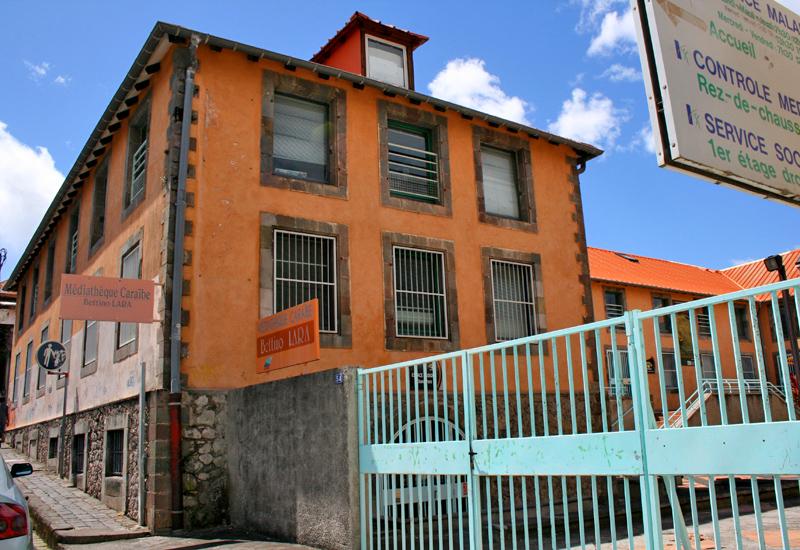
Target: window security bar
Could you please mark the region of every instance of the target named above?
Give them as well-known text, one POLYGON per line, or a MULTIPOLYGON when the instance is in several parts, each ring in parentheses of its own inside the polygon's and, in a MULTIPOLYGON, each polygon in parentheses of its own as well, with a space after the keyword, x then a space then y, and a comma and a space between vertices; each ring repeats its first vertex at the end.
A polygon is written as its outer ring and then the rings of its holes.
POLYGON ((624 315, 624 306, 616 304, 608 304, 608 302, 605 306, 607 317, 620 317, 624 315))
POLYGON ((437 154, 426 150, 390 142, 388 154, 388 167, 391 190, 397 192, 429 200, 438 200, 439 196, 438 181, 439 167, 437 154))
POLYGON ((274 286, 273 301, 274 311, 278 312, 316 298, 319 300, 319 323, 320 333, 338 333, 338 297, 336 266, 336 242, 334 237, 313 235, 282 230, 274 230, 274 286))
POLYGON ((402 247, 394 247, 395 328, 398 337, 419 337, 437 339, 448 339, 444 266, 444 253, 427 251, 402 247))
POLYGON ((146 168, 148 142, 146 138, 138 147, 133 156, 132 166, 131 193, 130 192, 131 199, 135 198, 143 190, 146 168))

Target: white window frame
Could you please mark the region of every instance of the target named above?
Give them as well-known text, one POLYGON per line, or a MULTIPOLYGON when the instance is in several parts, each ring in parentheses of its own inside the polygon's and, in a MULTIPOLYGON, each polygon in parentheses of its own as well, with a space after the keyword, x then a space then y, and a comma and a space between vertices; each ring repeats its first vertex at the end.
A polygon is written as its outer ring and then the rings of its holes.
MULTIPOLYGON (((135 342, 138 338, 138 326, 134 323, 125 323, 119 322, 116 327, 116 341, 115 348, 120 349, 129 344, 135 342), (121 338, 123 325, 133 325, 134 329, 130 338, 124 341, 121 338)), ((143 252, 140 239, 120 257, 120 278, 124 278, 124 271, 125 261, 131 254, 138 253, 138 262, 136 267, 137 273, 137 277, 133 280, 140 280, 141 276, 142 258, 143 252)))
POLYGON ((338 270, 337 241, 336 237, 327 235, 321 235, 296 231, 280 229, 273 229, 273 271, 272 280, 273 284, 272 293, 273 297, 272 308, 273 314, 277 312, 277 303, 278 293, 276 292, 278 280, 291 283, 309 283, 315 285, 333 285, 333 299, 334 329, 323 330, 320 326, 320 333, 338 334, 339 328, 339 322, 338 299, 339 294, 338 287, 338 270), (331 254, 333 274, 333 283, 284 278, 279 278, 277 269, 278 259, 277 234, 286 234, 315 239, 331 241, 332 245, 332 254, 331 254))
POLYGON ((99 328, 98 321, 94 320, 85 320, 82 347, 82 362, 84 368, 94 363, 97 363, 99 354, 99 328), (87 341, 88 331, 90 326, 93 327, 98 327, 95 329, 97 335, 95 345, 96 346, 94 359, 88 362, 86 360, 87 341))
POLYGON ((506 300, 499 300, 508 303, 530 305, 532 309, 532 313, 533 333, 526 336, 538 334, 538 323, 536 305, 536 294, 534 266, 530 264, 505 260, 495 259, 490 259, 490 272, 492 287, 492 302, 495 342, 508 341, 510 340, 501 340, 498 338, 497 311, 497 304, 498 300, 495 295, 494 264, 505 264, 514 266, 518 266, 528 271, 530 278, 531 301, 529 302, 506 300))
POLYGON ((447 276, 445 266, 445 252, 405 246, 393 245, 392 250, 393 278, 393 289, 395 324, 395 337, 400 338, 426 339, 437 340, 449 340, 449 330, 447 284, 447 276), (442 277, 442 293, 411 291, 399 291, 406 293, 424 294, 434 296, 442 296, 444 299, 443 313, 444 317, 443 325, 444 331, 444 336, 419 335, 410 335, 400 334, 400 326, 398 306, 398 287, 397 289, 398 276, 396 254, 397 250, 405 250, 420 253, 432 254, 439 257, 442 277))
POLYGON ((627 348, 617 348, 616 353, 619 358, 619 364, 620 368, 619 377, 620 385, 617 391, 616 366, 614 362, 614 349, 609 346, 606 350, 606 361, 608 374, 609 394, 615 397, 618 393, 621 397, 627 397, 632 395, 632 382, 631 367, 627 348))
MULTIPOLYGON (((407 48, 403 45, 365 33, 365 39, 364 48, 366 64, 366 74, 369 79, 378 80, 371 76, 370 65, 369 41, 372 40, 383 43, 387 45, 401 49, 403 53, 402 59, 403 63, 403 76, 404 84, 399 87, 409 88, 408 69, 408 57, 407 48)), ((396 84, 384 83, 390 85, 394 85, 396 84)))
POLYGON ((623 289, 617 288, 612 288, 603 288, 603 294, 604 312, 607 319, 617 318, 624 316, 626 299, 625 293, 623 289), (622 305, 616 304, 609 304, 606 300, 606 293, 608 292, 618 293, 621 297, 622 305), (613 311, 617 311, 616 308, 621 308, 618 315, 609 315, 609 306, 611 306, 613 311))
POLYGON ((754 356, 750 354, 741 354, 740 359, 741 368, 742 372, 743 380, 759 380, 759 375, 758 370, 754 356), (745 360, 749 360, 751 368, 750 371, 745 371, 745 360), (752 377, 748 377, 747 374, 748 372, 752 372, 752 377))
POLYGON ((700 358, 701 378, 705 380, 716 380, 717 373, 716 370, 716 363, 713 352, 700 352, 700 358), (711 373, 711 376, 707 376, 704 369, 703 358, 710 358, 711 362, 711 366, 713 369, 713 373, 711 373))
POLYGON ((680 382, 678 378, 678 369, 682 367, 677 363, 674 350, 662 350, 661 359, 664 376, 662 383, 665 391, 678 391, 680 382), (667 369, 667 366, 665 358, 667 356, 671 356, 674 367, 674 371, 667 369), (674 382, 675 380, 674 386, 667 385, 668 379, 668 372, 675 372, 674 382))

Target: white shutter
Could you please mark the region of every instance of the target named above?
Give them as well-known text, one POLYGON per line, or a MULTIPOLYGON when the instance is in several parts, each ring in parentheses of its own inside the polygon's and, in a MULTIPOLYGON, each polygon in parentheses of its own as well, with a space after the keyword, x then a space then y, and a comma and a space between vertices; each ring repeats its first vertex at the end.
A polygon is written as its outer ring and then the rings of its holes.
POLYGON ((510 218, 519 218, 519 206, 518 193, 514 163, 514 157, 512 153, 489 148, 481 148, 481 158, 483 174, 483 189, 485 209, 486 213, 495 214, 510 218))
POLYGON ((274 137, 273 154, 276 160, 276 173, 290 175, 296 177, 322 179, 312 168, 321 168, 323 175, 327 160, 327 106, 282 95, 275 95, 274 137))
POLYGON ((403 48, 370 38, 367 41, 367 53, 368 77, 383 82, 393 85, 404 87, 406 86, 405 72, 405 52, 403 48))

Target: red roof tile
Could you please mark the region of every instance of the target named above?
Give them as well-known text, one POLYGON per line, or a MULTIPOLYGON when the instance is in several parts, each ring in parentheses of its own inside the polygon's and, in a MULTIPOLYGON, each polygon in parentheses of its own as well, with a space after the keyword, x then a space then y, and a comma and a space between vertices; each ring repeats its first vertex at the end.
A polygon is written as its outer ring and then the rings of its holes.
POLYGON ((692 265, 590 247, 588 249, 590 273, 592 279, 617 283, 662 289, 701 295, 716 295, 742 290, 739 285, 720 271, 692 265))

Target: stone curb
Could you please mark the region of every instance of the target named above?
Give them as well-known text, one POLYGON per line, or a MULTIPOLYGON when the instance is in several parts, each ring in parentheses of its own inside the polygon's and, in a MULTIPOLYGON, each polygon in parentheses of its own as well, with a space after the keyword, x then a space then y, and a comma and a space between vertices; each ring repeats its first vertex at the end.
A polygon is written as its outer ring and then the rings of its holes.
POLYGON ((146 528, 134 529, 125 531, 119 530, 75 529, 67 524, 53 522, 47 515, 48 506, 35 496, 27 497, 32 526, 45 543, 52 548, 60 548, 60 543, 69 544, 87 544, 145 537, 151 535, 146 528))

